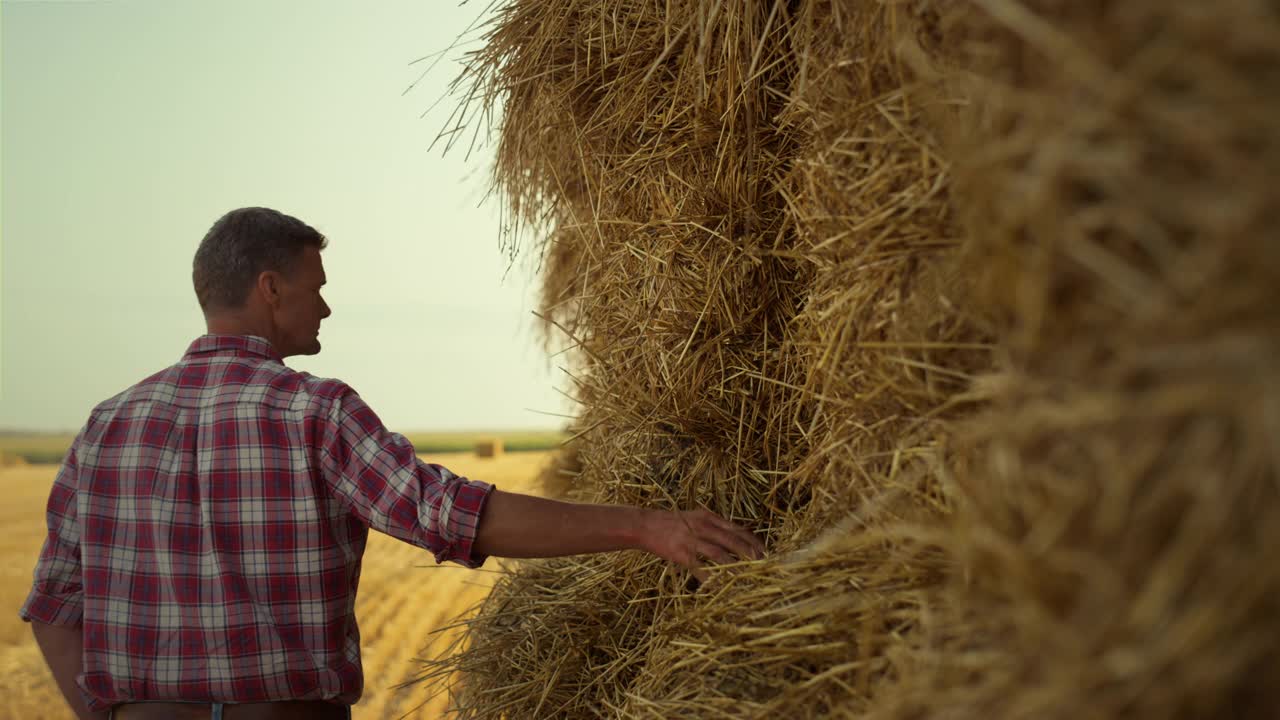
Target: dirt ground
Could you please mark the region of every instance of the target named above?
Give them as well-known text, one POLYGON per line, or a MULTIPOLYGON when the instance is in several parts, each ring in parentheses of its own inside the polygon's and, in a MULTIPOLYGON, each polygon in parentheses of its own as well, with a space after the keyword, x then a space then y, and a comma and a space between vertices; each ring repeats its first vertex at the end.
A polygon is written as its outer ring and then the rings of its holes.
MULTIPOLYGON (((432 689, 422 684, 402 689, 395 687, 413 678, 416 668, 414 661, 433 637, 432 633, 481 600, 494 580, 497 563, 491 560, 483 570, 473 571, 453 565, 436 565, 430 553, 373 532, 365 554, 356 613, 361 628, 365 683, 364 696, 352 711, 355 720, 377 720, 402 717, 425 720, 441 717, 447 699, 441 695, 427 702, 432 689)), ((7 502, 0 504, 0 580, 0 698, 0 720, 73 720, 54 684, 26 625, 16 615, 30 587, 32 569, 44 537, 44 506, 57 465, 0 468, 0 484, 7 502)), ((525 491, 550 457, 548 452, 512 453, 496 458, 479 458, 469 453, 430 455, 423 458, 443 465, 460 475, 490 482, 505 490, 525 491)))

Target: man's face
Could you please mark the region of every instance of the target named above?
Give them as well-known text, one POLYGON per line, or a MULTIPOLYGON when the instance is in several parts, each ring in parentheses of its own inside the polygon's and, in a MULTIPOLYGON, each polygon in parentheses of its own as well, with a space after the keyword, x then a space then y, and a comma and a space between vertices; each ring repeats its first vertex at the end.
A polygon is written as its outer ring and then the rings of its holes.
POLYGON ((280 303, 273 313, 277 328, 276 349, 283 356, 317 354, 321 348, 318 336, 321 320, 329 316, 332 312, 321 296, 321 287, 327 282, 319 249, 312 247, 305 247, 299 263, 288 276, 282 276, 279 283, 280 303))

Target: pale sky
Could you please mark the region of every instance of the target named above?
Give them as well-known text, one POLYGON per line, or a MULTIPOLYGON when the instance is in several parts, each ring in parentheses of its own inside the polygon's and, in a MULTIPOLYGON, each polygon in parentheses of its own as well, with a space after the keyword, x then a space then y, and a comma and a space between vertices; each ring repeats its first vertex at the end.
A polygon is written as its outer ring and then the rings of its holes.
POLYGON ((345 380, 396 430, 560 428, 564 419, 536 412, 564 413, 569 409, 555 388, 565 376, 541 348, 535 329, 535 281, 528 257, 512 267, 500 250, 497 202, 478 205, 485 192, 493 147, 472 155, 428 149, 454 102, 447 99, 421 119, 457 74, 463 50, 477 47, 476 32, 405 95, 429 62, 409 63, 447 48, 485 11, 484 3, 455 1, 165 0, 58 2, 3 0, 0 122, 0 428, 78 430, 95 404, 175 361, 205 328, 191 285, 191 257, 213 220, 234 207, 262 205, 299 217, 325 234, 326 298, 334 313, 321 327, 322 353, 285 360, 293 368, 345 380))

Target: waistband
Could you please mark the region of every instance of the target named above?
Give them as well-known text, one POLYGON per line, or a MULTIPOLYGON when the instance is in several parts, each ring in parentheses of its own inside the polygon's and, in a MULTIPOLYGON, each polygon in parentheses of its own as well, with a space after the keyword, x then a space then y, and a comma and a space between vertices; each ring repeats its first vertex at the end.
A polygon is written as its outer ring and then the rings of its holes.
POLYGON ((322 701, 286 701, 255 703, 233 703, 190 701, 145 701, 124 703, 114 706, 109 715, 110 720, 351 720, 350 707, 322 701))

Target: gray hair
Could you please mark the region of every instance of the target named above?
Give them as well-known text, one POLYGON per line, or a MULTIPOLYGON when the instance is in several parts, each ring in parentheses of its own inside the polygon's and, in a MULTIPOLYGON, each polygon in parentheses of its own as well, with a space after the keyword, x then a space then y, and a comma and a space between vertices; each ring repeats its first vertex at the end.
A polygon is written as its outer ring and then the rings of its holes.
POLYGON ((292 273, 307 246, 323 250, 327 243, 326 238, 313 228, 296 218, 268 208, 248 207, 230 211, 216 221, 200 243, 193 260, 193 282, 200 307, 206 313, 219 310, 233 310, 243 307, 251 288, 261 273, 270 270, 286 275, 292 273))

